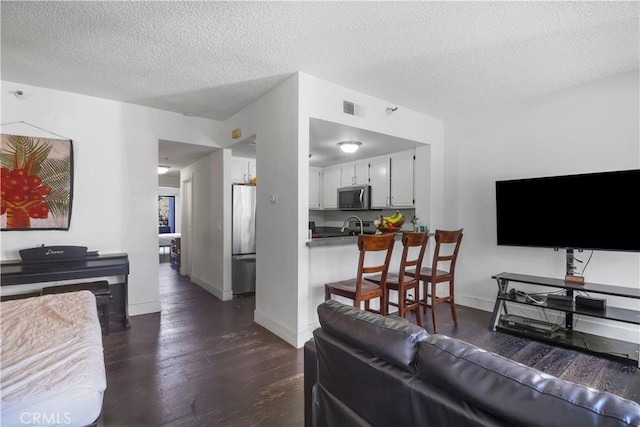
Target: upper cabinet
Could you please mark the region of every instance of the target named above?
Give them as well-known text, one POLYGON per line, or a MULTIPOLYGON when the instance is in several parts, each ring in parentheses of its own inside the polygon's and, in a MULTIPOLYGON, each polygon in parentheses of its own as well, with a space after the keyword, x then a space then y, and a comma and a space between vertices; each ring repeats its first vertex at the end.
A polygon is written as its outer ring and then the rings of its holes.
POLYGON ((369 184, 369 160, 360 161, 346 164, 341 166, 341 187, 364 185, 369 184))
POLYGON ((415 154, 413 150, 408 152, 403 152, 391 155, 390 160, 391 164, 390 197, 391 207, 414 207, 415 202, 414 191, 414 170, 415 154))
POLYGON ((371 204, 373 209, 400 208, 414 208, 414 172, 415 150, 411 150, 329 167, 323 169, 311 167, 309 169, 309 209, 337 209, 337 188, 361 185, 371 185, 371 204))
POLYGON ((322 209, 322 176, 323 176, 321 168, 309 167, 309 209, 322 209))
POLYGON ((329 209, 337 209, 337 190, 341 185, 341 167, 337 167, 328 167, 323 170, 323 188, 322 192, 323 196, 323 207, 329 209))
POLYGON ((370 174, 371 196, 371 202, 372 208, 386 208, 390 206, 389 196, 390 197, 390 157, 382 157, 370 160, 370 174))
POLYGON ((233 157, 232 162, 231 178, 232 182, 237 183, 250 183, 252 179, 256 177, 256 160, 247 158, 233 157))
POLYGON ((414 207, 414 151, 411 150, 377 158, 370 160, 370 176, 372 208, 389 208, 414 207))

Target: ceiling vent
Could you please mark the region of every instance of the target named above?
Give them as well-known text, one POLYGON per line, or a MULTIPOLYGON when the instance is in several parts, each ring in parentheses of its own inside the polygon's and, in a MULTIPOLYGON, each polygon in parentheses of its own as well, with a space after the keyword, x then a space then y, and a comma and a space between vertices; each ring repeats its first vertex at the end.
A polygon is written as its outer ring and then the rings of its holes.
POLYGON ((343 112, 346 114, 355 115, 355 104, 351 102, 347 101, 343 101, 343 112))

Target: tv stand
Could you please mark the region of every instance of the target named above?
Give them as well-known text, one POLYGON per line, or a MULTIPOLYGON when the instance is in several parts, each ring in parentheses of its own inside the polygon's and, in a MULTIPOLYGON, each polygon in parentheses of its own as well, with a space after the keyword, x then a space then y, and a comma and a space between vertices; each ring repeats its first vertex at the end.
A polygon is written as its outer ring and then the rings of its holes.
POLYGON ((592 294, 606 295, 640 300, 640 289, 589 283, 575 285, 559 279, 510 273, 501 273, 491 277, 497 280, 498 292, 489 327, 490 330, 497 330, 530 338, 562 346, 608 357, 624 362, 640 366, 640 345, 577 331, 573 330, 573 315, 580 315, 605 319, 632 324, 640 325, 640 311, 607 306, 604 310, 593 310, 581 307, 577 309, 574 304, 563 306, 549 302, 539 303, 534 302, 516 293, 510 293, 508 288, 511 282, 561 289, 565 290, 566 294, 573 301, 575 291, 583 291, 592 294), (540 334, 513 328, 499 324, 500 316, 508 313, 507 302, 532 306, 560 311, 565 313, 565 324, 557 331, 548 335, 540 334))

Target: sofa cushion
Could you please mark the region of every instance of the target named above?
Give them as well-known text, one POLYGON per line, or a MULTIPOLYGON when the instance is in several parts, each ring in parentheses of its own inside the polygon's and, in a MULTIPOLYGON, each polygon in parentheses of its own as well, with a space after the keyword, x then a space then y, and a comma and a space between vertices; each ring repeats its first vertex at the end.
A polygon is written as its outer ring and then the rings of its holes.
POLYGON ((318 417, 314 417, 320 426, 342 426, 361 425, 357 418, 361 418, 371 425, 386 426, 394 425, 407 426, 414 425, 409 404, 411 397, 410 383, 415 380, 415 374, 392 364, 320 328, 313 332, 317 350, 318 370, 318 380, 314 390, 318 405, 322 409, 318 417))
POLYGON ((317 307, 320 324, 323 330, 361 349, 398 367, 411 372, 415 371, 413 365, 417 351, 417 343, 425 339, 428 335, 424 329, 403 319, 386 317, 343 304, 334 300, 328 300, 317 307))
POLYGON ((524 426, 581 425, 615 426, 630 425, 640 425, 640 405, 617 396, 565 381, 453 338, 435 334, 420 343, 417 360, 417 375, 424 381, 432 383, 464 401, 480 408, 512 424, 524 426))

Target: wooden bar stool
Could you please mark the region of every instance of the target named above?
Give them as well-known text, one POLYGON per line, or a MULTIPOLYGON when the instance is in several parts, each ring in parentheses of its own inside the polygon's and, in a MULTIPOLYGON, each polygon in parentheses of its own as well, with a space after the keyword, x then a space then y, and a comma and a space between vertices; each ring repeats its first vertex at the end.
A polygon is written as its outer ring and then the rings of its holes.
MULTIPOLYGON (((398 307, 399 316, 405 318, 408 311, 415 311, 416 323, 420 326, 422 326, 419 301, 419 284, 420 280, 412 275, 407 275, 407 268, 413 267, 414 271, 420 271, 428 239, 428 233, 403 232, 402 238, 403 250, 400 267, 398 273, 388 273, 385 288, 385 298, 388 305, 398 307), (391 289, 397 291, 398 295, 398 304, 391 302, 389 297, 391 289), (413 298, 408 298, 408 292, 413 290, 413 298), (415 256, 409 259, 412 248, 415 256)), ((380 284, 381 277, 380 274, 367 279, 380 284)))
MULTIPOLYGON (((457 317, 455 309, 454 284, 456 262, 458 253, 463 235, 463 229, 457 230, 435 230, 435 237, 436 244, 431 267, 422 267, 419 274, 419 280, 424 281, 423 292, 424 296, 419 302, 423 307, 426 315, 427 302, 427 298, 431 298, 432 317, 434 326, 434 333, 437 333, 437 321, 436 304, 443 302, 449 302, 452 317, 455 325, 457 325, 457 317), (449 282, 449 295, 444 297, 438 297, 436 293, 437 284, 449 282), (440 263, 449 263, 448 268, 444 269, 438 269, 440 263)), ((411 272, 406 274, 415 276, 415 272, 411 272)))
POLYGON ((366 235, 360 234, 357 242, 360 253, 357 274, 355 278, 325 284, 325 300, 330 300, 332 295, 336 295, 353 300, 354 307, 360 308, 360 303, 364 302, 365 310, 372 311, 385 315, 387 306, 385 296, 385 284, 387 277, 395 236, 394 234, 371 235, 366 235), (372 252, 381 252, 386 251, 384 263, 379 265, 369 265, 369 260, 367 254, 371 255, 372 252), (371 310, 369 305, 370 300, 380 298, 380 311, 371 310), (366 274, 374 274, 376 273, 380 274, 380 278, 378 282, 371 282, 366 274))

